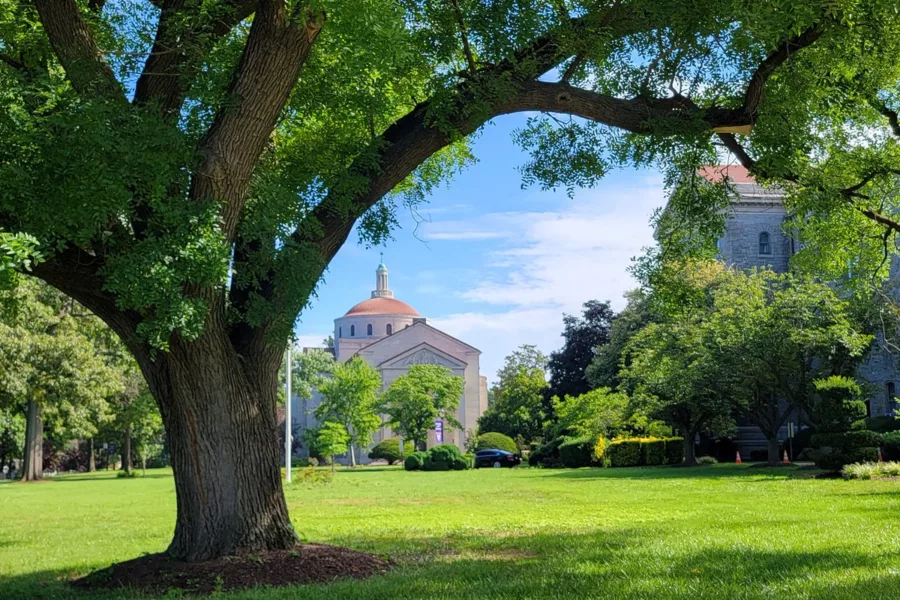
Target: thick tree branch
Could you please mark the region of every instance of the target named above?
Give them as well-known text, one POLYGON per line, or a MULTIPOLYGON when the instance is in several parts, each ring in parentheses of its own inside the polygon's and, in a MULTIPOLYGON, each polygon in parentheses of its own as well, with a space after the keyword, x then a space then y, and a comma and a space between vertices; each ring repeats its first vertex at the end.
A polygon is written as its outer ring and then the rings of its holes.
POLYGON ((761 102, 765 85, 771 75, 796 52, 813 44, 823 33, 822 25, 815 23, 793 38, 786 40, 763 60, 752 75, 745 92, 743 109, 750 115, 755 115, 761 102))
POLYGON ((308 12, 296 21, 287 17, 283 0, 261 0, 242 55, 226 94, 226 100, 200 144, 201 165, 193 175, 190 196, 195 200, 214 199, 222 204, 222 229, 228 244, 234 240, 253 170, 266 145, 312 46, 324 22, 324 14, 308 12))
POLYGON ((251 15, 256 6, 256 0, 230 0, 217 7, 214 15, 205 14, 198 3, 181 0, 168 0, 159 3, 161 11, 154 43, 136 85, 134 103, 139 105, 154 101, 164 113, 177 119, 181 107, 188 91, 187 87, 196 74, 200 64, 212 46, 242 21, 251 15), (188 29, 186 23, 192 24, 188 29))
POLYGON ((49 39, 54 52, 73 86, 79 93, 114 98, 123 98, 122 89, 92 36, 89 26, 82 16, 75 0, 35 0, 35 5, 38 11, 42 25, 49 39))
POLYGON ((23 70, 27 67, 21 62, 4 53, 0 53, 0 61, 17 70, 23 70))
POLYGON ((898 112, 889 108, 886 104, 877 99, 871 100, 870 104, 884 116, 888 119, 892 131, 894 135, 900 137, 900 119, 898 119, 898 112))

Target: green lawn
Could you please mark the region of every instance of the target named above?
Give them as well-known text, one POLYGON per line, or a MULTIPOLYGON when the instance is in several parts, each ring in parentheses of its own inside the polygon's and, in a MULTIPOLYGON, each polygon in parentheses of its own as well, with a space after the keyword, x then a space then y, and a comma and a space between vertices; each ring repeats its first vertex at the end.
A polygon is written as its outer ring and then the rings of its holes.
MULTIPOLYGON (((305 538, 393 556, 402 566, 384 577, 316 586, 226 593, 228 599, 309 599, 630 598, 811 598, 900 598, 900 482, 800 479, 791 470, 760 470, 743 466, 721 465, 696 469, 654 468, 619 470, 487 470, 440 473, 407 473, 394 469, 340 470, 332 484, 322 487, 290 486, 286 492, 294 523, 305 538)), ((164 549, 172 531, 175 505, 173 482, 169 472, 155 471, 140 479, 122 480, 105 473, 66 477, 45 484, 0 484, 0 598, 133 598, 127 593, 92 596, 69 589, 64 580, 117 561, 164 549)))

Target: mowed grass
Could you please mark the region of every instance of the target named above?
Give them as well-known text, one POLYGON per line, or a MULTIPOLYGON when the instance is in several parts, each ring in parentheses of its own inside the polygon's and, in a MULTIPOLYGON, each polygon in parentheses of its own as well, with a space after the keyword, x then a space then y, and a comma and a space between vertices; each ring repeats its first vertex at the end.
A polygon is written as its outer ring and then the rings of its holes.
MULTIPOLYGON (((332 484, 314 488, 294 483, 286 491, 294 525, 306 540, 347 546, 393 557, 400 565, 389 574, 365 581, 342 581, 327 585, 253 590, 223 594, 227 599, 454 599, 725 598, 858 598, 900 598, 900 481, 807 480, 791 469, 763 470, 745 466, 720 465, 695 469, 655 468, 620 470, 492 470, 440 473, 408 473, 395 469, 339 470, 332 484)), ((123 480, 106 473, 65 477, 43 484, 0 484, 0 598, 135 598, 132 592, 90 594, 71 589, 64 581, 114 562, 165 549, 172 531, 175 507, 174 485, 169 471, 153 471, 145 478, 123 480)))

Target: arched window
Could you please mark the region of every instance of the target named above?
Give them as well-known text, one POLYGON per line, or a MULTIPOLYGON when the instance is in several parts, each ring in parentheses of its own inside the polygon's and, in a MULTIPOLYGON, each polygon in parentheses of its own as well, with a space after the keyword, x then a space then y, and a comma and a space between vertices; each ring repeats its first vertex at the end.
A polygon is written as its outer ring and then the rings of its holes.
POLYGON ((367 327, 367 335, 370 336, 373 334, 373 328, 372 324, 368 324, 367 327))
POLYGON ((386 333, 387 335, 391 335, 392 333, 392 326, 391 324, 387 324, 386 327, 386 333))
POLYGON ((350 336, 353 337, 355 336, 355 325, 351 325, 350 332, 350 336))
POLYGON ((768 232, 761 232, 759 235, 759 254, 764 255, 770 255, 771 251, 770 236, 768 232))

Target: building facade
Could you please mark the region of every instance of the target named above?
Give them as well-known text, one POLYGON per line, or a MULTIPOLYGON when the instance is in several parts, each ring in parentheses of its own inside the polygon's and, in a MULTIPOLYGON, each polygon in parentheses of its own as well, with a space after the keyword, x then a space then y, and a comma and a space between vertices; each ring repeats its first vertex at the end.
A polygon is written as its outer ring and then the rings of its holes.
MULTIPOLYGON (((711 182, 717 183, 727 178, 733 191, 727 214, 724 233, 717 243, 719 258, 729 266, 742 269, 767 267, 780 273, 788 271, 790 258, 799 248, 799 242, 791 233, 789 217, 782 201, 783 193, 779 190, 758 185, 744 167, 736 165, 705 167, 699 174, 711 182)), ((893 415, 896 408, 896 389, 900 376, 898 356, 886 350, 882 339, 877 339, 857 370, 858 379, 865 384, 868 392, 867 405, 870 416, 893 415)), ((748 424, 739 428, 742 451, 752 449, 758 441, 760 448, 764 447, 764 438, 748 424)), ((898 265, 894 260, 891 270, 891 280, 899 278, 898 265)))
MULTIPOLYGON (((455 418, 463 425, 462 430, 451 430, 443 426, 442 443, 453 443, 464 449, 467 430, 475 431, 477 420, 487 408, 487 379, 480 374, 480 350, 434 327, 410 305, 395 298, 389 286, 387 268, 382 262, 376 270, 376 288, 369 298, 356 304, 334 322, 334 354, 337 362, 345 362, 355 356, 362 358, 379 371, 382 378, 382 390, 386 390, 394 380, 406 373, 411 365, 432 364, 444 366, 464 380, 464 389, 455 418)), ((312 412, 322 399, 317 392, 308 400, 292 399, 293 422, 301 430, 318 426, 312 412)), ((375 435, 374 444, 393 435, 389 427, 382 427, 375 435)), ((367 462, 367 448, 359 448, 357 454, 361 463, 367 462)), ((429 446, 438 442, 438 434, 433 430, 429 435, 429 446)))

